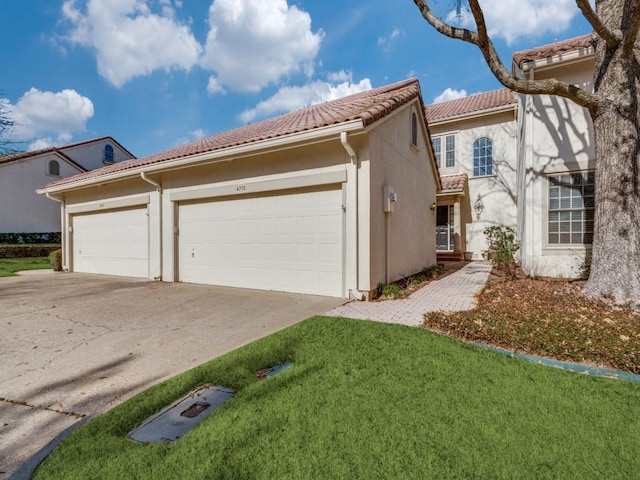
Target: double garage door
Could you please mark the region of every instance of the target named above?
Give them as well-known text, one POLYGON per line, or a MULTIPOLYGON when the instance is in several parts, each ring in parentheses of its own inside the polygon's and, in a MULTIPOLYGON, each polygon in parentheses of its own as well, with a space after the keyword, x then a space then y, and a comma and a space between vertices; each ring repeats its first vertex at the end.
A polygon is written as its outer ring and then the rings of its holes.
POLYGON ((342 233, 343 229, 342 192, 340 188, 317 190, 236 198, 216 199, 180 204, 178 208, 178 262, 179 281, 186 282, 334 296, 342 296, 343 284, 342 266, 343 262, 342 233))
MULTIPOLYGON (((343 232, 342 189, 337 186, 332 188, 292 191, 243 197, 225 197, 178 203, 177 209, 176 280, 184 282, 334 296, 343 296, 343 232)), ((72 269, 77 272, 94 273, 145 278, 149 278, 149 218, 146 206, 73 215, 72 252, 72 269)))

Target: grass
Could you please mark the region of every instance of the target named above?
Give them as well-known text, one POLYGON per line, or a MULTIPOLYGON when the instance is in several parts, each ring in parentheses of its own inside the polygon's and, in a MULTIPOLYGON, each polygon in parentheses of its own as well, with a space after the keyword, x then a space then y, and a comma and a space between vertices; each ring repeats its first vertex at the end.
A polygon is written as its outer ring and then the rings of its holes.
POLYGON ((16 272, 25 270, 44 269, 51 269, 52 267, 48 257, 33 257, 31 258, 6 258, 0 259, 0 277, 14 276, 16 272))
POLYGON ((221 479, 498 478, 634 478, 640 468, 640 384, 583 376, 508 358, 423 329, 338 318, 314 317, 211 361, 148 390, 76 430, 36 471, 34 479, 134 478, 139 479, 221 479), (206 382, 236 389, 238 395, 175 443, 144 445, 126 439, 127 433, 149 416, 206 382), (287 359, 294 362, 294 367, 272 378, 259 380, 256 371, 287 359))

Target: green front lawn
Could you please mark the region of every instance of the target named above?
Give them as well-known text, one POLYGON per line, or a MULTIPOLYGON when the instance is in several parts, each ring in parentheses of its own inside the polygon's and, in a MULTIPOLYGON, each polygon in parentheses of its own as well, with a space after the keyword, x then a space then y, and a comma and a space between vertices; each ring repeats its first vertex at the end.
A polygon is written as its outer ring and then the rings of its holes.
POLYGON ((634 478, 640 470, 640 384, 589 377, 528 363, 469 346, 459 341, 421 329, 337 318, 314 317, 207 363, 148 390, 76 430, 37 470, 34 479, 134 478, 139 479, 250 479, 497 478, 634 478), (206 382, 234 388, 238 395, 175 443, 141 445, 125 438, 129 431, 148 417, 206 382), (257 379, 256 371, 285 360, 294 362, 293 368, 266 380, 257 379))
POLYGON ((25 270, 46 269, 51 269, 52 267, 48 257, 35 257, 31 258, 6 258, 0 259, 0 277, 14 276, 16 272, 25 270))

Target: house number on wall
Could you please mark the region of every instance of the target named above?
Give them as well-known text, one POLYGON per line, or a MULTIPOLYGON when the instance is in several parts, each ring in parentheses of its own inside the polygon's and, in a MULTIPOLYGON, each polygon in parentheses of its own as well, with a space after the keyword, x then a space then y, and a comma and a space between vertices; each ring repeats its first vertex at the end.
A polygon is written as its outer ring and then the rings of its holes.
POLYGON ((237 185, 236 191, 240 192, 242 191, 246 191, 246 185, 239 185, 238 187, 237 185))

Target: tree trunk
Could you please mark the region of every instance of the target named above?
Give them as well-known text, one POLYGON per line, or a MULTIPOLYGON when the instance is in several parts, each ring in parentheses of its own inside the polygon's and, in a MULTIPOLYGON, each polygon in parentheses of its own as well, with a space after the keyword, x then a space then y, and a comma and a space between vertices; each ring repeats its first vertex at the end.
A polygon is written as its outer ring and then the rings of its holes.
MULTIPOLYGON (((640 83, 640 65, 636 57, 637 41, 633 52, 625 57, 622 48, 607 49, 603 39, 598 39, 596 46, 596 63, 594 75, 594 93, 605 101, 592 117, 594 126, 596 163, 595 220, 591 269, 589 279, 583 291, 589 295, 608 297, 618 302, 632 302, 640 305, 640 105, 638 100, 640 83)), ((622 5, 617 13, 615 4, 620 4, 624 2, 600 1, 599 12, 607 12, 609 18, 623 18, 622 5)))

